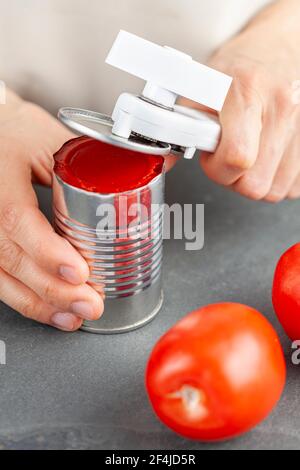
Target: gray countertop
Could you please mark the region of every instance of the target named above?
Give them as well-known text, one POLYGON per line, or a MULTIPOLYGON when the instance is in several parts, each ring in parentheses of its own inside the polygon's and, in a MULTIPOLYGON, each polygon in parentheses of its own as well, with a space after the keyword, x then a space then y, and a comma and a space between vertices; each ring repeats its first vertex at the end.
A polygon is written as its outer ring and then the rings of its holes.
MULTIPOLYGON (((287 247, 300 240, 300 202, 285 202, 277 206, 249 201, 209 182, 201 172, 196 159, 192 162, 181 161, 167 177, 167 202, 192 203, 205 203, 205 248, 198 252, 184 251, 184 241, 169 241, 165 242, 164 275, 165 302, 160 314, 152 323, 141 329, 124 335, 101 336, 84 333, 66 334, 24 319, 5 305, 0 304, 0 340, 5 340, 7 347, 7 366, 0 366, 0 448, 17 449, 179 449, 187 450, 202 449, 294 449, 300 447, 300 409, 299 405, 300 385, 300 369, 290 363, 290 343, 282 331, 274 315, 270 299, 273 271, 277 259, 287 247), (287 385, 280 404, 267 420, 247 435, 229 442, 207 445, 182 439, 160 424, 150 408, 144 389, 144 367, 151 349, 158 338, 182 316, 199 306, 218 301, 236 301, 254 306, 266 315, 278 331, 287 356, 288 370, 287 385)), ((42 209, 49 216, 51 211, 51 192, 39 187, 38 193, 42 209)))

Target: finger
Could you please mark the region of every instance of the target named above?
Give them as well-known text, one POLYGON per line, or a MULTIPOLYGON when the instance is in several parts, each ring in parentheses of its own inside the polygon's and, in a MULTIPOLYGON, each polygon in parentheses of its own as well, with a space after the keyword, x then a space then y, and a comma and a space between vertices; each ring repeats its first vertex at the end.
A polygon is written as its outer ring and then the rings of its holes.
POLYGON ((89 320, 96 320, 102 315, 104 307, 102 298, 99 295, 91 286, 84 284, 74 286, 49 274, 41 268, 17 245, 13 242, 2 236, 0 239, 0 265, 5 271, 26 285, 31 289, 43 300, 47 303, 58 307, 61 311, 72 312, 84 319, 89 320))
POLYGON ((44 302, 31 290, 19 281, 15 279, 1 269, 0 270, 0 299, 12 308, 20 313, 25 317, 42 323, 50 325, 65 331, 74 331, 80 328, 83 320, 70 313, 60 313, 52 306, 44 302))
POLYGON ((165 171, 167 172, 171 170, 175 165, 179 159, 179 157, 178 157, 173 154, 172 154, 165 157, 165 171))
POLYGON ((89 269, 86 262, 70 243, 55 233, 52 227, 43 214, 39 211, 36 195, 33 189, 31 181, 31 172, 27 165, 22 164, 15 166, 15 160, 10 156, 7 160, 6 175, 5 179, 1 178, 2 197, 0 203, 0 228, 4 230, 8 237, 14 241, 40 265, 53 274, 57 275, 74 284, 84 283, 88 279, 89 273, 89 269))
POLYGON ((248 92, 247 88, 242 87, 238 82, 234 82, 230 90, 220 115, 220 121, 222 129, 221 139, 218 147, 214 155, 209 154, 205 152, 201 154, 200 163, 207 176, 217 183, 225 185, 231 185, 249 169, 254 165, 258 154, 260 138, 262 126, 262 104, 256 95, 248 92))
POLYGON ((273 180, 271 189, 264 199, 270 202, 279 202, 286 198, 289 193, 293 194, 292 193, 292 189, 297 179, 300 168, 300 140, 298 136, 292 140, 287 149, 280 163, 275 176, 273 180))
MULTIPOLYGON (((299 172, 296 177, 294 181, 292 186, 288 192, 287 197, 290 199, 296 199, 300 198, 300 172, 299 172)), ((299 157, 300 159, 300 154, 299 157)))
POLYGON ((234 185, 234 190, 245 196, 255 200, 259 200, 265 198, 270 191, 277 171, 291 137, 291 130, 287 124, 289 118, 274 102, 273 107, 269 107, 268 112, 264 119, 259 151, 258 158, 254 164, 234 185))
POLYGON ((0 209, 0 223, 1 227, 9 238, 17 244, 39 265, 51 273, 58 276, 75 285, 85 283, 89 276, 89 269, 87 263, 82 257, 68 241, 56 234, 54 230, 44 215, 40 212, 39 208, 33 205, 25 205, 17 201, 9 203, 4 203, 0 209))

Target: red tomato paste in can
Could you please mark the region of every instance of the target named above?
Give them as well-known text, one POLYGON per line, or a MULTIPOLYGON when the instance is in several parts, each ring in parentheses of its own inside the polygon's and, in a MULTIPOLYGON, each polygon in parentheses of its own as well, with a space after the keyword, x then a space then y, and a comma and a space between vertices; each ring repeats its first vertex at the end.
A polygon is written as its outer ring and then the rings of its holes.
POLYGON ((54 171, 63 181, 71 185, 84 190, 104 194, 109 194, 130 191, 144 186, 161 173, 163 168, 164 159, 160 156, 150 155, 128 150, 114 146, 86 137, 81 137, 72 140, 65 144, 63 148, 55 156, 55 164, 54 171))

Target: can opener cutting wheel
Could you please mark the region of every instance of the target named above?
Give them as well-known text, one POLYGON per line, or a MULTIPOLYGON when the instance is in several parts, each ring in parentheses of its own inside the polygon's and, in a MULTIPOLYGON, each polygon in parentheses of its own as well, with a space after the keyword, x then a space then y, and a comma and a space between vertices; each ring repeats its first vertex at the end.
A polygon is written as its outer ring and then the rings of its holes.
POLYGON ((220 139, 221 127, 217 117, 207 113, 176 104, 177 98, 181 96, 217 111, 221 111, 232 81, 231 77, 194 61, 190 56, 169 47, 163 47, 121 30, 118 35, 106 59, 106 63, 147 81, 141 96, 123 92, 118 99, 111 117, 97 112, 73 108, 60 108, 58 115, 59 119, 70 128, 76 132, 110 144, 144 153, 166 155, 173 151, 183 153, 185 158, 191 159, 197 149, 214 152, 220 139))

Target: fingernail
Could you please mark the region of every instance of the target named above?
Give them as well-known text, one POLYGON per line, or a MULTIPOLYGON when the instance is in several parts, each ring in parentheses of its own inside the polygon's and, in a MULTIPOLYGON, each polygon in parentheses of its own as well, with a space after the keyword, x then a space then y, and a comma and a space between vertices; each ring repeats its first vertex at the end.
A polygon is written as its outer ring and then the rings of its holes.
POLYGON ((84 319, 89 320, 95 320, 95 312, 93 307, 89 302, 85 301, 77 301, 71 304, 71 308, 72 312, 84 319))
POLYGON ((76 269, 70 266, 60 266, 59 271, 60 276, 66 280, 67 281, 73 284, 79 284, 83 281, 82 280, 76 269))
POLYGON ((75 328, 76 320, 77 320, 75 316, 71 313, 56 313, 52 316, 51 321, 52 325, 56 327, 65 331, 73 331, 75 328))

